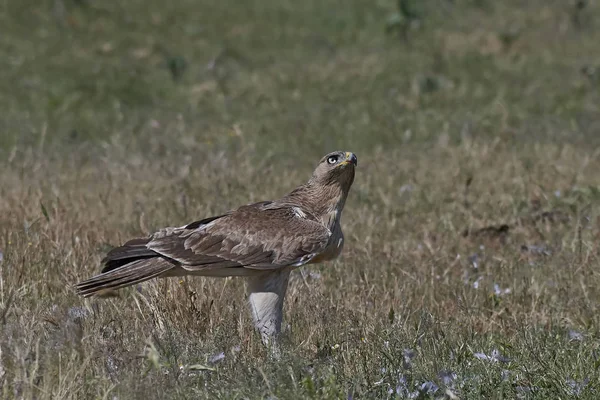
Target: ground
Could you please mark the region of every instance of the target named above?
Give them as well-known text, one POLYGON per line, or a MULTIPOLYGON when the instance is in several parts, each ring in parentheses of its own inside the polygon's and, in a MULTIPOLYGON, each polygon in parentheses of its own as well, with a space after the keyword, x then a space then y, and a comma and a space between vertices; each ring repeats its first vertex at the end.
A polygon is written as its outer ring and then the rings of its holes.
POLYGON ((600 139, 600 3, 591 1, 491 0, 210 1, 198 0, 103 2, 92 0, 21 1, 0 4, 0 110, 0 392, 5 399, 222 399, 569 398, 596 399, 600 389, 599 149, 600 139), (271 361, 252 327, 242 279, 162 279, 119 291, 118 297, 83 300, 71 285, 100 271, 99 261, 110 247, 165 226, 179 226, 246 203, 278 197, 307 180, 320 157, 332 150, 353 151, 360 162, 342 220, 347 243, 339 261, 295 271, 286 297, 282 361, 271 361))

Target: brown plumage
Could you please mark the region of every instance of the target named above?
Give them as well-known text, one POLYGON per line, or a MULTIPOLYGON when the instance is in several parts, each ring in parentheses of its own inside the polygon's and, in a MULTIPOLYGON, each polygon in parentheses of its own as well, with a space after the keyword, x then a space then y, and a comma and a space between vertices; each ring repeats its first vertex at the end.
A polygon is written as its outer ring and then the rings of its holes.
POLYGON ((105 291, 133 285, 153 278, 189 275, 214 276, 244 276, 249 278, 250 302, 256 327, 261 331, 263 341, 267 342, 280 331, 282 306, 290 270, 306 264, 332 260, 340 254, 343 246, 343 236, 340 224, 341 214, 350 188, 353 182, 357 158, 353 153, 337 151, 329 154, 322 158, 309 181, 277 200, 260 202, 243 206, 220 215, 193 222, 183 227, 162 229, 146 238, 133 239, 110 251, 102 261, 104 266, 100 274, 76 285, 77 292, 85 297, 105 291))

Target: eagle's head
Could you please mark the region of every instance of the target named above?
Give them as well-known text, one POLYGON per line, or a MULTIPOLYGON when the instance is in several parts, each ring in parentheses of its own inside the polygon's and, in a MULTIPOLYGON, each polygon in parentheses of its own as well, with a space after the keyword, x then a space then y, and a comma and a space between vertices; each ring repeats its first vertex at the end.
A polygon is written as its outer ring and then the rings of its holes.
POLYGON ((341 186, 343 192, 347 192, 354 181, 355 169, 357 165, 357 158, 354 153, 345 151, 335 151, 324 156, 320 161, 313 174, 312 180, 322 185, 337 185, 341 186))

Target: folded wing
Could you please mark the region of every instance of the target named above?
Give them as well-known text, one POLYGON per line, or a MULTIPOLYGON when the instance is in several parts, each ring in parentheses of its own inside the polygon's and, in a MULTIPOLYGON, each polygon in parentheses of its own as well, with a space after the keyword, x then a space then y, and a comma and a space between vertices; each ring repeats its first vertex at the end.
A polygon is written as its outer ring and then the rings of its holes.
POLYGON ((183 268, 189 271, 199 271, 205 269, 240 267, 256 269, 272 269, 292 265, 303 265, 326 248, 331 233, 326 227, 302 213, 298 213, 292 206, 278 206, 271 203, 259 203, 242 207, 231 213, 212 219, 207 219, 205 223, 196 223, 180 228, 165 229, 152 236, 145 246, 149 250, 161 256, 177 262, 183 268))

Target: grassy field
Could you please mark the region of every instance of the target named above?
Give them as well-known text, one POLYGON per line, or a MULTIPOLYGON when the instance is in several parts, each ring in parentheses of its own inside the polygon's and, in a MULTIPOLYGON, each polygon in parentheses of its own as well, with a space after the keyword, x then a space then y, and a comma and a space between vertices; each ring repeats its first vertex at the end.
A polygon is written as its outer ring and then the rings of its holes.
POLYGON ((514 399, 600 398, 600 76, 600 4, 596 1, 379 0, 210 2, 198 0, 104 2, 92 0, 5 1, 0 3, 0 391, 3 399, 514 399), (283 358, 272 362, 252 327, 242 279, 162 279, 120 291, 118 298, 82 300, 71 285, 100 271, 99 261, 110 247, 165 226, 177 226, 251 202, 278 197, 308 179, 320 156, 337 149, 356 152, 359 164, 342 222, 347 241, 341 258, 335 262, 294 272, 285 303, 283 358))

